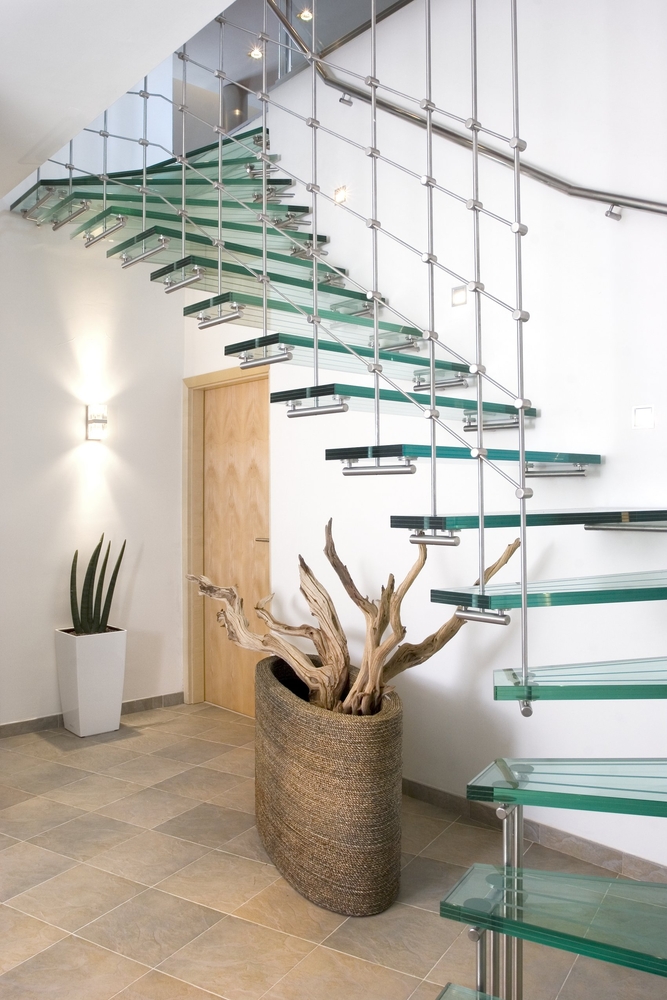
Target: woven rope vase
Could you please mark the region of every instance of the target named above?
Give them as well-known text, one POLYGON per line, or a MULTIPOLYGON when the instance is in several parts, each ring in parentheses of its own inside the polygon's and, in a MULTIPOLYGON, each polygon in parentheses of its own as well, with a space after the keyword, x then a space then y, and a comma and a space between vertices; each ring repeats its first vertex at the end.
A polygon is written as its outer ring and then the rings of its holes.
POLYGON ((395 692, 384 699, 381 711, 373 716, 351 716, 330 712, 308 703, 306 687, 283 661, 273 656, 258 663, 256 670, 256 823, 265 848, 278 870, 299 893, 318 905, 343 915, 362 916, 383 912, 395 899, 399 890, 401 837, 402 705, 395 692))

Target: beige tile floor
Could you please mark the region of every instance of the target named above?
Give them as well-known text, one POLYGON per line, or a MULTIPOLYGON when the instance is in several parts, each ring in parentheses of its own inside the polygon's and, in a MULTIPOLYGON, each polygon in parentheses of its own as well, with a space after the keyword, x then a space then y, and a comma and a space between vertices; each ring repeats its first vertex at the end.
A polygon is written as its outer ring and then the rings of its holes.
MULTIPOLYGON (((449 980, 473 987, 474 949, 463 926, 439 918, 439 900, 473 861, 498 863, 501 849, 499 833, 412 798, 404 800, 404 864, 400 897, 388 912, 374 917, 345 919, 308 903, 286 884, 264 853, 254 825, 254 734, 252 720, 204 704, 125 715, 119 732, 82 740, 61 729, 0 740, 0 1000, 201 1000, 218 997, 241 1000, 434 1000, 449 980)), ((647 1000, 667 996, 662 979, 529 944, 526 948, 526 1000, 647 1000)), ((539 846, 529 845, 526 859, 538 867, 609 875, 606 871, 539 846)))

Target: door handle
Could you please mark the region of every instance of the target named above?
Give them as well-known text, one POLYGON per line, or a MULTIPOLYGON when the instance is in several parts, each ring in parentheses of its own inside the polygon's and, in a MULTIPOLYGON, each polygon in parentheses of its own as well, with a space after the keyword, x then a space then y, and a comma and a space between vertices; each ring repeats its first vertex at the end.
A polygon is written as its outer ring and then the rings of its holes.
POLYGON ((255 537, 255 541, 258 542, 265 542, 267 543, 271 540, 267 537, 255 537))

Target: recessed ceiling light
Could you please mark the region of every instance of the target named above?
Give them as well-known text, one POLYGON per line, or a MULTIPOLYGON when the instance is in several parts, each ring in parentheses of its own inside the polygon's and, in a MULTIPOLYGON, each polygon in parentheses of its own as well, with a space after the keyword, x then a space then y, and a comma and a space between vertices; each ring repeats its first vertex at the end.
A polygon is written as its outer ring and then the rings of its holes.
POLYGON ((311 10, 307 8, 305 8, 297 15, 299 19, 305 22, 311 21, 313 18, 313 14, 311 10))
POLYGON ((262 51, 258 44, 255 44, 249 53, 249 56, 254 59, 262 59, 263 55, 262 51))
POLYGON ((340 186, 334 190, 334 201, 338 204, 344 203, 347 199, 347 186, 340 186))

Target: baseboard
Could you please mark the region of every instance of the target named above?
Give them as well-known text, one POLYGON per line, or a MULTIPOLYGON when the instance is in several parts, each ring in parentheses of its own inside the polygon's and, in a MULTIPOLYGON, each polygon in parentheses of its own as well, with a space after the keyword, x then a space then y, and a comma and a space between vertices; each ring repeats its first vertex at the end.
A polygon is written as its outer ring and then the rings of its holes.
MULTIPOLYGON (((62 713, 38 718, 3 724, 0 725, 0 739, 34 732, 38 732, 62 727, 63 723, 62 713)), ((180 692, 123 702, 120 714, 125 715, 157 708, 166 708, 184 703, 184 692, 180 692)))
MULTIPOLYGON (((531 820, 525 820, 524 835, 530 841, 609 870, 622 877, 645 881, 667 883, 667 867, 609 847, 531 820)), ((492 806, 479 802, 472 802, 459 795, 443 791, 421 783, 403 778, 403 792, 412 797, 438 806, 494 828, 501 828, 501 823, 492 806)))

